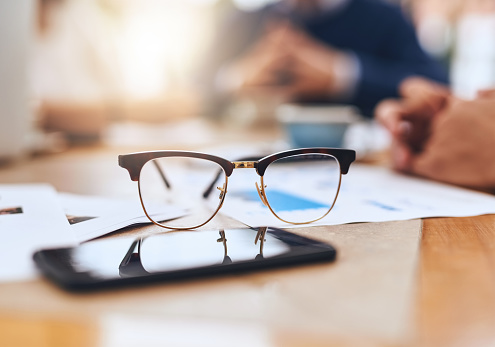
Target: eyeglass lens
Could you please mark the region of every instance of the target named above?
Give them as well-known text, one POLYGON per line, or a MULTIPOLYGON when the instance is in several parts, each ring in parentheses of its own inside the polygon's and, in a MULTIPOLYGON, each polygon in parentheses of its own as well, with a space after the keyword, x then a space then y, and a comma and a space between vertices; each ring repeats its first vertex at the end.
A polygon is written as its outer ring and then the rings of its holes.
POLYGON ((339 191, 341 174, 339 162, 335 157, 325 154, 303 154, 288 157, 277 160, 268 166, 263 178, 266 199, 272 210, 280 219, 292 223, 307 223, 321 218, 327 214, 333 206, 339 191))
POLYGON ((226 184, 226 176, 221 166, 212 161, 197 158, 181 157, 165 157, 148 161, 141 170, 139 182, 139 190, 144 209, 149 212, 152 206, 167 203, 186 209, 187 216, 172 220, 162 221, 153 221, 168 228, 193 228, 206 222, 216 213, 222 202, 222 191, 226 184), (205 191, 217 177, 213 190, 206 199, 203 195, 205 191), (223 174, 218 175, 219 171, 223 174))

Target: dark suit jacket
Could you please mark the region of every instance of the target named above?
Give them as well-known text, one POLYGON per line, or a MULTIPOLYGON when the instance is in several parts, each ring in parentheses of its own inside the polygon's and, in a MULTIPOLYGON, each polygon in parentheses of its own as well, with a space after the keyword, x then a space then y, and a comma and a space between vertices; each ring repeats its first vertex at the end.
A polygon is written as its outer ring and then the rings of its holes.
POLYGON ((308 20, 281 13, 279 5, 273 5, 256 12, 249 13, 237 12, 221 25, 218 31, 218 40, 210 52, 213 58, 210 68, 212 72, 223 63, 233 59, 247 50, 263 32, 267 21, 284 15, 295 22, 313 37, 336 48, 353 52, 358 59, 360 66, 360 76, 353 94, 349 99, 343 100, 334 99, 322 100, 328 102, 344 102, 356 105, 366 116, 371 116, 374 108, 379 101, 388 97, 397 97, 399 83, 408 76, 419 75, 443 83, 448 83, 447 73, 443 66, 425 53, 419 45, 414 28, 398 7, 379 0, 351 0, 337 11, 324 13, 308 20))

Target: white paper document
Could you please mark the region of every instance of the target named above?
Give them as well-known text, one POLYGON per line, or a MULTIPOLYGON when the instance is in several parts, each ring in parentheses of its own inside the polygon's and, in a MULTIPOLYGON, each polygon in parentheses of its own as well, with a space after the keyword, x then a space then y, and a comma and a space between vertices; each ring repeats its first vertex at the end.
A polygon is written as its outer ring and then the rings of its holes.
MULTIPOLYGON (((353 163, 347 175, 343 175, 340 192, 336 204, 330 213, 321 220, 307 225, 330 225, 359 222, 377 222, 412 219, 419 218, 449 216, 453 217, 470 216, 495 213, 495 196, 423 179, 403 175, 386 168, 353 163)), ((237 194, 227 195, 226 201, 221 212, 250 226, 270 226, 286 228, 295 226, 278 220, 262 203, 255 190, 254 184, 243 184, 250 191, 240 199, 237 194)), ((284 176, 279 179, 289 186, 298 182, 290 182, 289 176, 284 176)), ((305 192, 314 195, 314 202, 318 203, 318 191, 315 186, 314 192, 305 192)), ((292 208, 291 213, 304 213, 304 209, 292 208)), ((311 203, 306 196, 305 200, 311 203)))
POLYGON ((65 216, 56 192, 51 186, 42 184, 24 184, 22 185, 0 185, 0 234, 2 245, 2 252, 0 252, 0 281, 21 280, 32 279, 37 273, 32 257, 33 253, 39 249, 49 247, 61 247, 75 244, 76 242, 68 221, 65 216))
MULTIPOLYGON (((21 184, 17 185, 0 185, 0 235, 2 242, 2 251, 0 255, 0 282, 4 281, 27 280, 37 276, 37 271, 32 256, 35 251, 45 248, 53 248, 76 245, 77 243, 101 236, 128 226, 150 222, 144 213, 138 199, 130 200, 77 195, 65 193, 57 194, 53 187, 47 184, 21 184)), ((149 212, 156 220, 162 220, 179 217, 184 214, 184 210, 168 205, 162 205, 151 208, 149 212)))
MULTIPOLYGON (((91 196, 78 195, 66 193, 60 193, 59 197, 65 213, 71 225, 70 227, 78 242, 83 242, 101 236, 128 226, 150 222, 144 213, 143 209, 138 198, 130 200, 91 196)), ((170 205, 163 204, 147 208, 149 214, 156 220, 165 220, 179 217, 185 214, 184 209, 170 205)))

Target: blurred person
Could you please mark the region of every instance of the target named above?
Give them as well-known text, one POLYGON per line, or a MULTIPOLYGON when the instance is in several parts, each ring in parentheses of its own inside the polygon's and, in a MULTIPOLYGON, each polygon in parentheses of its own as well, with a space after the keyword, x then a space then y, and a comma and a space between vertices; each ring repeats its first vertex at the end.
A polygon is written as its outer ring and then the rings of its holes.
POLYGON ((495 85, 495 2, 491 0, 409 0, 409 6, 418 34, 420 42, 425 50, 445 63, 450 69, 451 84, 452 92, 457 96, 465 98, 475 98, 477 90, 489 88, 495 85))
POLYGON ((421 78, 414 77, 406 80, 400 86, 401 99, 386 99, 377 106, 375 117, 392 133, 392 164, 397 170, 449 183, 477 189, 491 190, 495 188, 495 123, 495 90, 481 90, 474 100, 464 100, 456 97, 443 85, 421 78))
POLYGON ((398 86, 405 78, 415 75, 424 76, 442 83, 447 83, 447 75, 442 66, 426 54, 419 45, 414 29, 399 7, 377 0, 284 0, 251 13, 236 11, 217 31, 218 37, 210 51, 212 57, 208 66, 209 80, 214 82, 211 88, 210 99, 216 101, 211 112, 219 112, 233 96, 252 95, 272 96, 286 102, 333 103, 346 103, 358 106, 364 115, 371 117, 374 107, 382 98, 398 96, 398 86))
POLYGON ((475 98, 478 89, 492 88, 495 84, 495 2, 492 0, 463 0, 459 8, 455 25, 455 43, 452 54, 451 74, 452 80, 452 89, 456 96, 467 98, 475 98))
POLYGON ((109 0, 39 0, 36 36, 32 53, 31 82, 41 126, 48 131, 62 132, 72 141, 97 141, 111 122, 130 120, 148 122, 161 122, 186 118, 195 112, 194 100, 184 100, 184 96, 177 93, 142 97, 134 97, 125 90, 125 78, 117 43, 122 40, 123 25, 119 21, 124 17, 123 8, 128 3, 109 0))
POLYGON ((460 0, 452 0, 448 1, 442 0, 410 0, 408 5, 410 9, 420 44, 428 53, 447 64, 448 64, 453 44, 454 35, 453 31, 460 8, 462 4, 460 0))
POLYGON ((76 137, 97 138, 107 123, 108 100, 116 100, 118 92, 118 78, 116 69, 109 57, 114 56, 111 45, 106 45, 100 38, 105 35, 101 14, 95 6, 95 2, 52 0, 39 0, 38 7, 37 30, 33 50, 31 81, 35 98, 39 102, 38 113, 43 127, 49 130, 62 131, 76 137))

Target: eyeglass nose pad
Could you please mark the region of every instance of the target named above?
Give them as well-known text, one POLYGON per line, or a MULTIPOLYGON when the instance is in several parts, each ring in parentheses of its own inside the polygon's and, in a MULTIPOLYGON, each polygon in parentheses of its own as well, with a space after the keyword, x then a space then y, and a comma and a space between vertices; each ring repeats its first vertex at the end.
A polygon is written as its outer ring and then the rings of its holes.
POLYGON ((226 193, 226 184, 224 183, 222 187, 218 187, 216 188, 220 191, 219 198, 221 200, 222 200, 226 193))
MULTIPOLYGON (((264 189, 260 189, 260 188, 257 182, 255 182, 256 187, 260 198, 264 205, 268 207, 268 204, 264 193, 264 189)), ((266 185, 263 187, 266 188, 266 185)))

